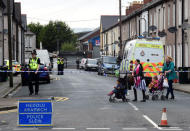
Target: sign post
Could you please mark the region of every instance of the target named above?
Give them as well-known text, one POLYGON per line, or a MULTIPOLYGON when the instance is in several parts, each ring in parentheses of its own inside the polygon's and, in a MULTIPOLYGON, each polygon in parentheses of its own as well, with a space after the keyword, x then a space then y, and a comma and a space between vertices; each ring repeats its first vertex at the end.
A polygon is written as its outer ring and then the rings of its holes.
POLYGON ((52 111, 53 113, 52 105, 52 101, 50 100, 19 100, 18 107, 18 126, 21 127, 52 127, 52 111))

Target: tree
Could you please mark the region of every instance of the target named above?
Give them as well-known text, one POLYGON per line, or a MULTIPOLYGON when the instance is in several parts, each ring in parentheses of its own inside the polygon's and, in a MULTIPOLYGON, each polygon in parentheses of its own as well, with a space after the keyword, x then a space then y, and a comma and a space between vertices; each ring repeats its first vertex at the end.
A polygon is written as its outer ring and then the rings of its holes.
MULTIPOLYGON (((56 22, 50 21, 49 24, 43 26, 38 23, 36 24, 32 23, 28 26, 33 28, 30 30, 35 33, 37 36, 37 46, 39 49, 39 45, 41 41, 43 44, 43 48, 44 48, 51 52, 56 51, 57 51, 57 40, 59 40, 59 43, 76 43, 77 39, 77 37, 71 29, 65 22, 59 21, 54 21, 56 22)), ((62 46, 62 44, 60 44, 59 47, 60 49, 62 46)))
POLYGON ((64 43, 63 45, 62 43, 61 50, 61 51, 66 52, 67 51, 72 52, 76 51, 76 45, 72 43, 64 43))
POLYGON ((32 23, 28 25, 29 28, 31 32, 35 33, 36 35, 36 47, 39 48, 40 47, 40 43, 42 39, 42 35, 41 34, 44 27, 42 27, 44 26, 39 23, 32 23))

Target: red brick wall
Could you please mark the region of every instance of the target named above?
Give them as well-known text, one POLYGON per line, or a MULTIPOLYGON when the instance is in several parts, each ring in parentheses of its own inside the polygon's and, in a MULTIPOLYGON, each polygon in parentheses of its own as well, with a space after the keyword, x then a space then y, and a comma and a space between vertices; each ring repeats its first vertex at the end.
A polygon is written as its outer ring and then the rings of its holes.
POLYGON ((144 4, 146 4, 152 1, 153 0, 144 0, 144 4))
POLYGON ((126 16, 129 15, 135 11, 143 6, 144 5, 139 3, 135 3, 133 4, 126 9, 126 16))

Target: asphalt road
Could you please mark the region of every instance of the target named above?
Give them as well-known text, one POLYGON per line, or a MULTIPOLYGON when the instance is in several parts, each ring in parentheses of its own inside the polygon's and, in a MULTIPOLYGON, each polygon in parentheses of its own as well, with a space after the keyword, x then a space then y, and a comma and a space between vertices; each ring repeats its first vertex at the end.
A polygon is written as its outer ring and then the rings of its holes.
MULTIPOLYGON (((4 131, 21 130, 61 130, 59 131, 70 130, 82 131, 89 130, 102 130, 119 131, 126 130, 131 131, 136 130, 141 131, 145 130, 149 131, 166 130, 190 130, 190 94, 187 94, 179 92, 175 92, 175 100, 160 101, 162 100, 155 101, 149 100, 144 103, 140 102, 142 95, 140 91, 138 93, 138 102, 132 102, 132 101, 125 103, 119 101, 115 103, 110 103, 108 99, 107 93, 113 89, 113 87, 116 83, 116 78, 112 77, 99 76, 94 72, 86 72, 84 71, 76 72, 76 70, 65 70, 68 72, 63 76, 53 75, 54 80, 49 84, 44 84, 40 85, 40 91, 38 96, 28 97, 28 87, 23 87, 12 97, 22 99, 48 98, 52 96, 62 98, 60 97, 68 98, 53 103, 53 128, 49 129, 33 128, 21 128, 17 127, 17 113, 13 111, 5 114, 0 114, 0 130, 4 131), (167 112, 168 122, 171 127, 167 128, 161 128, 157 126, 160 122, 162 114, 162 108, 167 107, 167 112)), ((129 90, 129 94, 128 98, 132 100, 133 98, 133 92, 129 90)))

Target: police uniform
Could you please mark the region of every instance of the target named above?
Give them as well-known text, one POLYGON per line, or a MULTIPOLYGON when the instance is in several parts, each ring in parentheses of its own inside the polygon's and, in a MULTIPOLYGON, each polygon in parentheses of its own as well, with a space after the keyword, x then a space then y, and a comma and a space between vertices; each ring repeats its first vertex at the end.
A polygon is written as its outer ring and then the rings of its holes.
MULTIPOLYGON (((29 88, 30 94, 28 95, 32 95, 34 93, 33 86, 32 82, 35 81, 35 95, 38 95, 39 89, 39 74, 37 73, 36 75, 35 71, 38 71, 39 66, 40 62, 40 60, 37 56, 36 58, 30 58, 29 63, 29 71, 31 71, 33 72, 29 72, 29 88)), ((33 53, 37 54, 34 52, 33 52, 33 53)))
POLYGON ((57 60, 57 63, 58 75, 60 75, 61 67, 61 62, 59 57, 57 60))
POLYGON ((64 75, 64 59, 62 58, 60 62, 60 72, 61 70, 60 75, 64 75))

